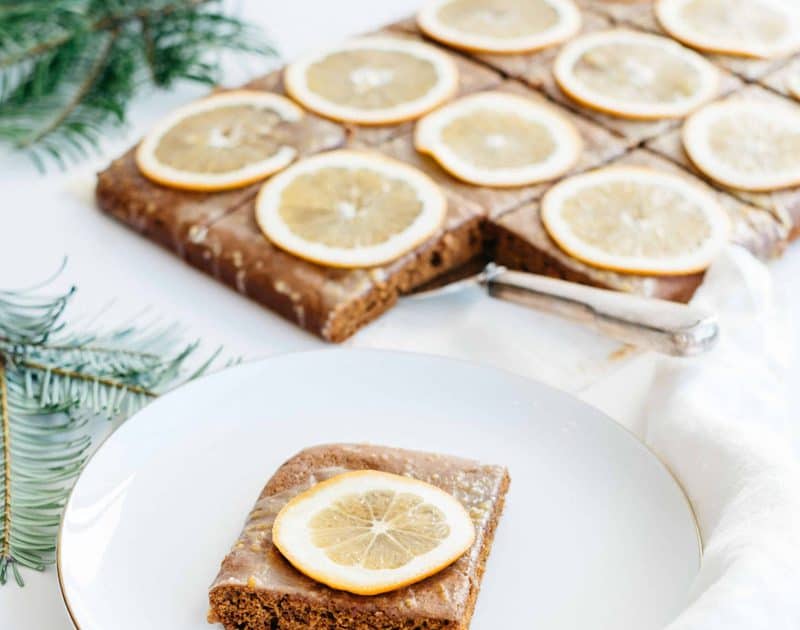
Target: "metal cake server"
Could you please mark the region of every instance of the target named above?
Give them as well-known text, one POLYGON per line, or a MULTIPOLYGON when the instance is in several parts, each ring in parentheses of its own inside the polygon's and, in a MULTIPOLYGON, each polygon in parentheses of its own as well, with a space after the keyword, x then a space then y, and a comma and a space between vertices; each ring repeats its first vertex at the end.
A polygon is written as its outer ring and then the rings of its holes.
POLYGON ((414 299, 424 299, 458 292, 470 286, 484 287, 490 296, 561 316, 587 326, 600 333, 624 343, 674 356, 686 357, 699 355, 711 349, 716 343, 720 334, 719 325, 714 315, 694 306, 596 288, 534 274, 507 270, 503 267, 491 263, 472 275, 451 282, 452 276, 445 278, 446 284, 439 283, 424 286, 410 297, 414 299))

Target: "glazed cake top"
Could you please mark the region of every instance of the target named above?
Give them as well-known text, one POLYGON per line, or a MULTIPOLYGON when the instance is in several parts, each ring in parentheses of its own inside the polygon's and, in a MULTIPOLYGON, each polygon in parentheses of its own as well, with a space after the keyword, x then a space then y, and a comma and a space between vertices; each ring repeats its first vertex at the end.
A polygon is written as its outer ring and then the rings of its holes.
POLYGON ((497 466, 485 466, 473 461, 448 456, 366 445, 327 445, 304 450, 281 466, 263 490, 231 552, 225 559, 211 590, 224 586, 246 586, 252 589, 302 597, 315 606, 358 607, 376 611, 401 609, 405 616, 454 620, 461 618, 469 602, 472 582, 476 580, 485 538, 493 526, 494 508, 502 498, 507 482, 507 470, 497 466), (468 552, 448 568, 414 585, 380 595, 365 597, 329 588, 300 573, 285 560, 273 545, 271 535, 273 522, 279 511, 290 499, 319 482, 345 471, 373 469, 412 477, 436 486, 456 497, 466 508, 475 524, 476 540, 468 552))

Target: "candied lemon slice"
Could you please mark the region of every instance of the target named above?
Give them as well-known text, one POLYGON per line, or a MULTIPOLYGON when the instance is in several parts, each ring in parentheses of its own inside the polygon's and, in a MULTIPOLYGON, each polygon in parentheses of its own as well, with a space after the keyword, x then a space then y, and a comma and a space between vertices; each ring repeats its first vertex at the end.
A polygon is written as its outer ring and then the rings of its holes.
POLYGON ((519 186, 553 179, 564 174, 578 161, 582 148, 582 140, 576 128, 569 120, 552 108, 523 97, 501 92, 485 92, 461 99, 436 110, 418 122, 415 135, 415 146, 421 152, 430 154, 450 173, 466 182, 492 187, 519 186))
POLYGON ((570 255, 591 265, 621 272, 660 275, 683 275, 703 270, 709 265, 728 237, 730 227, 727 215, 712 195, 681 177, 644 168, 626 167, 610 167, 566 179, 547 193, 542 202, 542 220, 548 232, 555 242, 570 255))
POLYGON ((447 54, 427 44, 398 37, 367 37, 349 41, 333 49, 311 54, 296 61, 287 67, 285 73, 286 88, 292 97, 308 108, 332 119, 369 125, 387 124, 416 118, 439 105, 454 94, 458 85, 458 72, 454 62, 447 54))
POLYGON ((447 205, 443 192, 428 176, 416 169, 376 153, 341 150, 317 155, 298 162, 265 183, 256 201, 256 218, 264 234, 276 245, 302 258, 333 267, 368 267, 391 261, 412 249, 439 229, 444 219, 447 205))
POLYGON ((761 100, 737 99, 711 104, 688 118, 683 130, 683 143, 689 156, 696 166, 713 179, 729 187, 749 191, 769 191, 800 185, 800 107, 790 103, 765 102, 761 100))
POLYGON ((684 116, 716 96, 719 88, 719 73, 713 65, 698 54, 669 39, 654 35, 623 30, 613 30, 579 37, 565 46, 557 58, 554 69, 558 84, 571 98, 591 108, 622 117, 640 119, 678 118, 684 116))
POLYGON ((656 12, 660 23, 670 35, 692 47, 711 52, 758 58, 772 58, 790 54, 800 49, 800 11, 797 5, 790 0, 659 0, 656 5, 656 12))
POLYGON ((282 554, 300 571, 315 580, 334 588, 362 595, 375 595, 415 583, 449 566, 469 549, 475 538, 474 526, 466 510, 455 498, 436 487, 408 477, 369 470, 341 474, 318 484, 289 501, 279 513, 273 525, 273 542, 282 554))
POLYGON ((473 51, 510 54, 533 51, 561 43, 579 32, 581 25, 580 12, 571 0, 432 0, 420 11, 417 18, 420 28, 432 38, 454 47, 473 51))
POLYGON ((291 144, 291 136, 288 126, 302 118, 304 111, 290 100, 275 94, 257 91, 239 90, 214 95, 178 109, 158 124, 145 136, 136 153, 137 164, 142 173, 150 179, 168 186, 193 190, 221 190, 241 187, 266 177, 284 168, 295 159, 297 152, 291 144))

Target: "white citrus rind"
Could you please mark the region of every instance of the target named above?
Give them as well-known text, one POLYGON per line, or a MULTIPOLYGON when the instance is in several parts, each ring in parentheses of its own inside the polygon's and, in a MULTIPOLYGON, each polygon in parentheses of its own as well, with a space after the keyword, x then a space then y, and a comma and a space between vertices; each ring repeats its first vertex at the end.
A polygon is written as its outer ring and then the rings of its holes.
POLYGON ((319 114, 338 121, 353 122, 368 125, 379 125, 414 119, 438 106, 454 94, 458 86, 458 69, 452 59, 446 54, 427 44, 397 37, 365 37, 348 41, 336 47, 308 54, 288 65, 284 74, 284 78, 287 90, 291 96, 309 109, 319 114), (310 66, 337 52, 350 50, 377 50, 404 53, 430 62, 436 70, 439 79, 432 89, 420 98, 383 109, 366 109, 338 104, 324 98, 311 90, 306 82, 306 73, 310 66))
POLYGON ((777 190, 794 186, 800 184, 800 155, 796 156, 796 162, 793 168, 780 171, 771 170, 758 173, 744 172, 732 167, 716 158, 710 142, 709 131, 714 122, 721 117, 761 116, 766 123, 774 124, 779 121, 789 131, 800 134, 800 109, 794 105, 743 100, 730 100, 711 104, 700 110, 687 119, 683 129, 683 144, 692 162, 707 175, 718 182, 732 188, 753 192, 777 190))
POLYGON ((470 183, 491 187, 520 186, 550 180, 562 175, 575 165, 582 151, 583 143, 579 133, 571 122, 552 108, 519 96, 498 92, 488 92, 466 97, 445 106, 427 115, 416 124, 415 145, 419 151, 431 154, 448 172, 470 183), (444 127, 457 118, 485 109, 513 114, 542 125, 549 130, 557 149, 543 162, 520 168, 487 169, 478 167, 462 158, 442 140, 441 133, 444 127))
POLYGON ((464 508, 455 498, 436 487, 410 478, 376 471, 355 471, 334 477, 313 487, 293 500, 278 514, 273 527, 273 542, 290 563, 313 579, 335 588, 361 594, 377 594, 416 582, 446 567, 463 554, 474 542, 475 534, 474 525, 464 508), (407 564, 395 569, 369 569, 358 566, 346 566, 338 564, 329 558, 324 549, 317 547, 313 542, 309 523, 314 516, 348 494, 365 494, 371 491, 390 491, 414 494, 443 512, 450 532, 435 549, 414 558, 407 564))
POLYGON ((344 150, 338 150, 312 156, 296 163, 266 182, 259 193, 256 203, 256 219, 265 236, 277 246, 305 259, 329 266, 351 268, 375 266, 396 259, 428 238, 438 230, 443 223, 447 208, 446 198, 437 184, 425 174, 412 167, 375 153, 344 150), (407 229, 381 244, 354 249, 333 247, 305 239, 294 233, 284 221, 279 212, 282 192, 297 176, 328 167, 368 169, 390 178, 400 179, 414 188, 423 206, 421 213, 407 229))
POLYGON ((522 37, 502 38, 465 32, 442 22, 438 16, 440 10, 455 0, 433 0, 421 9, 417 16, 417 23, 423 31, 432 38, 454 47, 473 51, 503 54, 510 54, 535 51, 561 43, 571 38, 579 32, 582 24, 581 13, 572 0, 545 0, 559 15, 558 21, 551 27, 541 32, 522 37))
POLYGON ((772 58, 788 55, 800 49, 800 10, 791 4, 791 0, 758 0, 773 9, 785 13, 787 26, 784 37, 779 38, 767 45, 757 42, 749 42, 741 38, 719 38, 693 28, 681 18, 681 10, 690 0, 658 0, 655 7, 657 18, 664 29, 673 37, 692 47, 710 52, 756 58, 772 58))
POLYGON ((565 45, 555 62, 554 73, 559 86, 572 98, 592 108, 619 116, 635 119, 681 118, 712 99, 718 94, 720 79, 719 71, 709 62, 697 53, 672 40, 660 36, 623 30, 613 30, 582 36, 565 45), (610 44, 633 44, 660 48, 667 54, 671 54, 690 64, 699 74, 701 87, 693 96, 677 102, 660 104, 632 103, 628 100, 615 98, 592 91, 575 78, 573 71, 574 66, 585 52, 596 46, 610 44))
POLYGON ((708 267, 726 241, 730 231, 730 222, 725 212, 711 194, 677 176, 645 168, 631 167, 609 167, 566 179, 549 190, 542 202, 542 220, 549 234, 560 247, 573 257, 593 266, 628 273, 660 275, 683 275, 704 270, 708 267), (663 186, 678 191, 702 209, 710 227, 710 235, 700 248, 684 255, 668 258, 655 258, 615 255, 588 243, 575 234, 561 213, 564 201, 577 191, 614 181, 620 181, 663 186))
POLYGON ((243 168, 227 173, 201 173, 177 169, 159 161, 155 154, 161 139, 170 129, 189 116, 222 107, 247 105, 260 106, 274 111, 284 120, 292 122, 300 120, 304 115, 303 110, 287 98, 267 92, 244 90, 237 90, 213 95, 178 109, 159 122, 144 138, 137 149, 136 158, 139 168, 148 178, 170 186, 195 190, 221 190, 245 185, 258 180, 284 168, 295 159, 297 152, 293 147, 283 146, 275 154, 264 160, 252 163, 243 168))

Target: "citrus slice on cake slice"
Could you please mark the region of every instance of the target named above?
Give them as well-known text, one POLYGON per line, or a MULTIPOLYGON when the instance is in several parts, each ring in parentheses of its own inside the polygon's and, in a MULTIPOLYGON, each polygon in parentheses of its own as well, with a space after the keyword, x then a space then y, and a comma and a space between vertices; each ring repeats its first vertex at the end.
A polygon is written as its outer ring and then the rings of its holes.
POLYGON ((506 54, 513 54, 533 51, 561 43, 577 34, 581 26, 581 13, 571 0, 432 0, 418 13, 417 20, 420 27, 428 36, 450 46, 472 51, 506 54))
POLYGON ((442 225, 446 212, 447 203, 443 193, 433 180, 419 170, 376 153, 340 150, 320 154, 298 162, 265 183, 258 196, 256 204, 256 219, 265 236, 276 245, 302 258, 333 267, 367 267, 383 264, 399 257, 435 233, 442 225))
POLYGON ((377 471, 366 470, 344 473, 316 485, 289 501, 279 513, 273 525, 273 542, 286 559, 302 573, 330 587, 361 595, 376 595, 415 583, 448 567, 469 549, 475 538, 474 526, 466 510, 455 498, 436 487, 411 478, 377 471))
POLYGON ((486 92, 464 98, 449 104, 429 114, 417 123, 414 146, 421 152, 429 154, 455 177, 470 183, 492 187, 522 186, 556 178, 564 174, 578 161, 582 148, 582 140, 575 126, 566 118, 552 108, 523 97, 501 92, 486 92))
POLYGON ((670 35, 692 47, 711 52, 757 58, 773 58, 790 54, 800 49, 800 8, 791 0, 659 0, 656 5, 656 12, 660 23, 670 35))
POLYGON ((211 191, 238 188, 262 179, 284 168, 295 159, 297 152, 289 143, 282 127, 302 119, 303 111, 295 103, 279 95, 259 91, 239 90, 217 94, 180 108, 156 125, 144 138, 136 152, 136 162, 141 172, 150 179, 165 185, 182 189, 211 191))
POLYGON ((688 119, 683 130, 683 144, 693 163, 709 177, 729 187, 747 191, 770 191, 800 185, 800 108, 789 101, 782 103, 742 99, 715 103, 703 108, 688 119))
POLYGON ((575 258, 596 267, 627 273, 658 275, 683 275, 701 271, 709 265, 728 237, 729 219, 712 194, 680 177, 655 170, 633 167, 609 167, 567 179, 551 189, 542 201, 542 220, 549 234, 562 249, 575 258))
POLYGON ((718 70, 700 55, 667 38, 624 30, 613 30, 582 36, 566 45, 557 58, 554 69, 556 80, 565 93, 583 105, 617 116, 635 119, 679 118, 684 116, 716 96, 720 79, 718 70))
POLYGON ((438 106, 455 93, 458 85, 458 73, 456 65, 447 54, 430 45, 398 37, 367 37, 349 41, 333 49, 308 55, 289 65, 285 72, 286 87, 291 96, 307 108, 319 114, 336 120, 371 125, 395 123, 416 118, 438 106))

